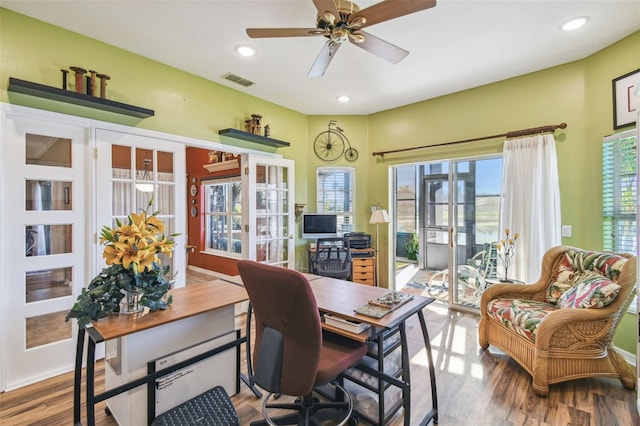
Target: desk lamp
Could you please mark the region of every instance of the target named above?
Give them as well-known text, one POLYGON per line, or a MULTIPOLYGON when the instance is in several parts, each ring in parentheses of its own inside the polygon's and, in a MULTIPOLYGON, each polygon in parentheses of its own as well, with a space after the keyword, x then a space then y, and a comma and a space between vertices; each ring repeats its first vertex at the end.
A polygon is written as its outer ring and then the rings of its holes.
POLYGON ((378 230, 379 224, 383 224, 390 223, 391 221, 390 217, 386 210, 382 209, 380 202, 378 202, 377 206, 372 212, 371 217, 369 223, 376 225, 376 249, 375 247, 376 255, 376 261, 375 270, 376 277, 375 282, 377 287, 379 281, 378 267, 379 258, 378 251, 379 247, 378 230))

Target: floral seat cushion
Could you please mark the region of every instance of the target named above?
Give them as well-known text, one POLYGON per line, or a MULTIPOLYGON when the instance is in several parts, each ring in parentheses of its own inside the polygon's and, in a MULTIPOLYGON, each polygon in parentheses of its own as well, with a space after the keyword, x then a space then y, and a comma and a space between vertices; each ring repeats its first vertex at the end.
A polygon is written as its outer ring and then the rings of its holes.
POLYGON ((586 273, 591 272, 596 273, 606 278, 611 282, 616 283, 623 265, 627 259, 618 255, 606 253, 575 250, 570 250, 565 253, 552 277, 551 283, 548 287, 546 297, 546 301, 552 304, 556 304, 563 294, 579 282, 582 282, 586 273))
POLYGON ((500 322, 506 327, 534 342, 539 324, 546 315, 558 309, 555 304, 529 300, 519 299, 494 299, 488 302, 488 314, 500 322))

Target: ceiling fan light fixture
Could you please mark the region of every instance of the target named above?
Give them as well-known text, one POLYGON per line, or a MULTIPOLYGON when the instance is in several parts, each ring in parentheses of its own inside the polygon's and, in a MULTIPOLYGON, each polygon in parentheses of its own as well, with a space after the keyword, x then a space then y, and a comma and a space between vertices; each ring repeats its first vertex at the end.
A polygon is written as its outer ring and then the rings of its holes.
POLYGON ((245 45, 238 45, 235 50, 238 54, 245 57, 250 57, 255 55, 255 50, 253 47, 245 45))
POLYGON ((583 26, 588 22, 589 18, 585 16, 580 17, 574 18, 564 23, 561 28, 565 31, 570 31, 575 30, 583 26))
POLYGON ((343 95, 337 96, 337 101, 341 103, 345 103, 349 101, 350 100, 349 96, 343 95))
POLYGON ((363 16, 358 16, 349 23, 349 26, 353 28, 355 27, 359 27, 365 24, 366 22, 366 18, 363 16))
POLYGON ((349 36, 352 42, 357 43, 361 43, 365 41, 365 37, 362 34, 351 32, 350 31, 349 36))
POLYGON ((331 40, 335 42, 336 43, 340 44, 347 40, 349 36, 349 31, 345 28, 341 27, 337 27, 332 29, 331 34, 331 40))
POLYGON ((326 11, 323 15, 323 20, 332 26, 335 25, 335 16, 333 13, 326 11))

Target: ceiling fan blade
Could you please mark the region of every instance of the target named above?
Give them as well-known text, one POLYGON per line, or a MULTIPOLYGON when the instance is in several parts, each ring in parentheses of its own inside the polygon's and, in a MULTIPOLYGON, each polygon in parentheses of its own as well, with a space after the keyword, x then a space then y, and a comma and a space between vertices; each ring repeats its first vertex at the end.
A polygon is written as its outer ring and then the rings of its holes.
POLYGON ((295 37, 312 36, 325 35, 326 31, 316 28, 249 28, 245 30, 250 38, 261 38, 284 37, 295 37))
POLYGON ((353 34, 364 36, 364 40, 360 42, 355 42, 350 38, 352 44, 394 64, 396 64, 403 60, 409 53, 409 52, 392 44, 364 31, 354 31, 353 34))
POLYGON ((436 0, 385 0, 350 15, 349 22, 353 21, 359 17, 364 17, 367 21, 358 28, 362 28, 410 14, 423 10, 431 8, 436 5, 436 0))
POLYGON ((329 40, 324 46, 320 53, 317 57, 308 74, 309 77, 318 77, 323 76, 331 61, 335 55, 341 44, 335 43, 329 40))
POLYGON ((331 13, 335 19, 334 23, 337 23, 341 21, 341 17, 338 11, 336 4, 334 0, 312 0, 317 10, 320 17, 323 17, 327 11, 328 12, 331 13))

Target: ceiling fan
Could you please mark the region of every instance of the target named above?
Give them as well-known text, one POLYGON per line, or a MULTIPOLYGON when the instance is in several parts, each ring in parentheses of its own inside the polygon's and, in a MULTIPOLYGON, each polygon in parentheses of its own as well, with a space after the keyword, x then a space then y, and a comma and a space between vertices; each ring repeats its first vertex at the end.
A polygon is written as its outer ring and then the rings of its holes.
POLYGON ((325 36, 328 40, 317 57, 308 74, 309 77, 318 77, 323 75, 340 46, 347 40, 353 44, 369 52, 394 64, 398 63, 407 56, 409 52, 364 31, 363 28, 436 6, 436 0, 385 0, 361 10, 356 4, 346 0, 312 0, 318 12, 316 28, 250 28, 246 30, 249 37, 254 38, 325 36))

